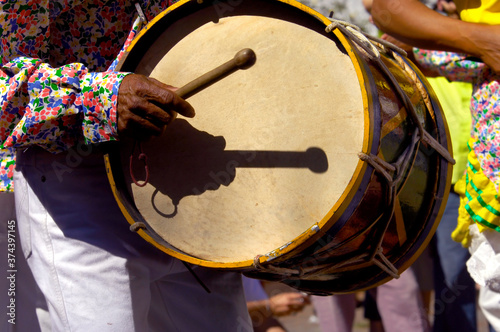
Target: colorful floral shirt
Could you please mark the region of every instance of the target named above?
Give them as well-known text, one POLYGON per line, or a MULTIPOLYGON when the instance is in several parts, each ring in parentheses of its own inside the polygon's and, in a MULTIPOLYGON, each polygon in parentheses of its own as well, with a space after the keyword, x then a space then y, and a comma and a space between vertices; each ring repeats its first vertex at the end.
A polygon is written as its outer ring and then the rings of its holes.
POLYGON ((446 77, 452 81, 464 81, 473 83, 473 89, 470 107, 472 118, 471 136, 475 139, 475 144, 471 147, 477 155, 481 168, 484 173, 494 184, 498 192, 500 185, 500 76, 495 73, 481 62, 476 59, 472 59, 462 54, 436 51, 416 50, 415 53, 417 61, 426 68, 437 70, 439 74, 446 77))
POLYGON ((455 191, 461 195, 461 202, 457 227, 452 234, 452 238, 467 247, 470 242, 469 226, 475 222, 481 231, 488 229, 500 232, 500 197, 498 193, 500 185, 500 75, 496 74, 483 63, 475 59, 471 59, 462 54, 434 51, 416 50, 415 55, 418 62, 428 69, 435 69, 440 74, 451 80, 467 81, 473 83, 473 89, 470 107, 472 117, 471 138, 468 143, 469 152, 466 172, 462 180, 455 185, 455 191))
MULTIPOLYGON (((142 24, 134 3, 130 0, 107 1, 103 0, 0 0, 0 191, 13 191, 14 149, 35 144, 55 153, 63 151, 81 142, 96 143, 117 139, 117 117, 116 113, 117 93, 121 82, 127 73, 113 71, 119 58, 142 24)), ((161 0, 144 0, 138 1, 147 18, 151 19, 168 6, 171 1, 161 0)))

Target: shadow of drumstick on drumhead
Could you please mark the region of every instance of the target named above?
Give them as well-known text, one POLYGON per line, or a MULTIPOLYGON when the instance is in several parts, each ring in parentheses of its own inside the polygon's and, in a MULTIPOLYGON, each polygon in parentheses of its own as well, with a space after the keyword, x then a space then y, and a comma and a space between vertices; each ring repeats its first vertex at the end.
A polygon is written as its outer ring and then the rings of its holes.
MULTIPOLYGON (((177 213, 177 209, 180 202, 184 197, 203 194, 204 192, 217 190, 222 186, 228 186, 235 180, 237 168, 304 168, 316 173, 326 172, 328 168, 328 161, 325 152, 318 148, 310 148, 304 152, 241 150, 225 150, 226 140, 221 136, 215 136, 203 131, 198 130, 185 120, 178 119, 169 126, 169 130, 161 136, 152 139, 148 142, 143 144, 143 148, 148 157, 148 165, 150 174, 149 182, 155 189, 151 198, 153 206, 157 213, 165 217, 174 217, 177 213), (168 196, 171 200, 174 207, 174 211, 165 211, 165 207, 157 203, 157 197, 159 193, 168 196)), ((142 163, 135 163, 132 170, 136 175, 144 172, 142 163)), ((168 209, 172 209, 171 205, 168 209)))

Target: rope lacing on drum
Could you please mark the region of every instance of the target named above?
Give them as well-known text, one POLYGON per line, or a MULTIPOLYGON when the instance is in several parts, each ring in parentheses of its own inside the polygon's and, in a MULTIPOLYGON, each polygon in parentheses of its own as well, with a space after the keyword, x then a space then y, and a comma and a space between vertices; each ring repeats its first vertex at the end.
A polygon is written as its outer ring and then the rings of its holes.
MULTIPOLYGON (((360 28, 347 22, 331 19, 332 23, 325 28, 326 32, 330 32, 338 28, 343 34, 347 36, 366 52, 367 56, 380 68, 391 82, 406 109, 409 113, 413 122, 417 127, 419 140, 428 144, 433 148, 444 158, 453 165, 455 162, 448 151, 424 129, 422 124, 419 120, 414 107, 408 95, 402 90, 394 76, 382 61, 379 50, 374 43, 370 42, 370 39, 386 47, 384 48, 380 47, 380 50, 391 54, 398 63, 410 76, 416 85, 424 100, 428 100, 428 96, 413 70, 403 62, 405 61, 396 53, 403 53, 406 57, 406 52, 393 44, 378 38, 374 37, 362 32, 360 28)), ((426 102, 426 106, 431 110, 430 104, 426 102)))
POLYGON ((373 260, 374 263, 385 272, 397 280, 400 276, 397 269, 395 267, 387 258, 383 253, 383 248, 379 247, 373 260), (377 258, 378 256, 380 259, 379 261, 377 258))
POLYGON ((372 154, 359 153, 358 155, 361 160, 368 163, 378 172, 383 175, 388 185, 389 190, 388 197, 388 204, 391 205, 394 201, 397 188, 404 179, 404 170, 408 169, 408 166, 412 159, 412 155, 411 151, 415 150, 418 143, 419 137, 413 134, 411 143, 407 146, 405 150, 394 163, 389 163, 379 157, 372 154))
POLYGON ((326 27, 325 30, 328 33, 332 32, 336 28, 340 26, 346 28, 362 42, 374 52, 370 56, 379 56, 379 52, 377 48, 370 40, 375 42, 383 46, 387 49, 390 49, 407 56, 406 51, 391 43, 387 41, 377 37, 368 34, 364 32, 357 26, 348 22, 336 19, 330 18, 331 24, 326 27))
POLYGON ((399 170, 404 170, 410 159, 411 153, 417 146, 418 142, 423 142, 431 147, 450 163, 454 164, 455 162, 446 148, 445 148, 423 128, 423 125, 418 118, 415 108, 412 103, 409 96, 403 91, 398 82, 392 73, 382 60, 379 49, 385 53, 389 53, 402 68, 411 78, 429 110, 432 110, 432 106, 425 88, 415 72, 404 60, 398 53, 406 55, 406 52, 393 44, 362 32, 360 28, 347 22, 331 19, 332 23, 325 29, 328 32, 338 29, 358 45, 386 76, 390 81, 396 92, 403 104, 416 128, 411 144, 407 147, 405 151, 395 163, 390 164, 378 157, 371 154, 359 153, 360 159, 367 162, 379 172, 388 182, 390 190, 390 198, 396 186, 401 182, 403 175, 399 170), (388 173, 393 172, 393 177, 388 173), (370 42, 375 40, 376 44, 370 42))
POLYGON ((403 91, 398 82, 381 58, 381 51, 392 56, 397 63, 412 80, 423 99, 427 108, 432 111, 432 106, 425 88, 415 72, 398 53, 406 56, 406 52, 398 47, 384 40, 374 37, 362 32, 360 28, 347 22, 331 19, 332 23, 325 30, 329 33, 337 29, 351 40, 364 51, 366 55, 383 73, 391 83, 416 127, 410 144, 394 163, 389 163, 376 155, 360 153, 359 158, 368 163, 384 178, 388 185, 387 200, 388 209, 377 219, 376 223, 386 221, 377 245, 368 260, 372 262, 388 274, 395 278, 399 277, 398 271, 383 253, 382 242, 389 223, 393 216, 398 185, 404 180, 404 172, 411 161, 413 153, 419 146, 420 142, 425 142, 449 162, 454 164, 455 162, 448 151, 433 137, 425 130, 408 95, 403 91))

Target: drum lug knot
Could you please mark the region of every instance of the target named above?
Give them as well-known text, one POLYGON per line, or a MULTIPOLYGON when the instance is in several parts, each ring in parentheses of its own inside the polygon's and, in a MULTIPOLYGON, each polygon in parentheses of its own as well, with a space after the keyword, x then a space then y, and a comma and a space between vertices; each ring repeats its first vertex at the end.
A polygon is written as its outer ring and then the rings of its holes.
POLYGON ((380 246, 377 250, 376 254, 373 258, 373 262, 385 272, 395 279, 397 279, 401 276, 395 266, 391 263, 383 253, 383 249, 380 246), (376 258, 379 257, 379 259, 376 258))
POLYGON ((129 227, 130 231, 135 232, 139 231, 141 229, 147 229, 146 225, 142 222, 136 222, 129 227))
POLYGON ((267 273, 284 276, 283 277, 284 279, 288 277, 294 276, 295 277, 301 277, 304 275, 304 271, 301 269, 294 269, 278 267, 270 264, 266 266, 263 266, 260 262, 260 258, 264 256, 262 255, 258 255, 254 257, 253 267, 265 273, 267 273))

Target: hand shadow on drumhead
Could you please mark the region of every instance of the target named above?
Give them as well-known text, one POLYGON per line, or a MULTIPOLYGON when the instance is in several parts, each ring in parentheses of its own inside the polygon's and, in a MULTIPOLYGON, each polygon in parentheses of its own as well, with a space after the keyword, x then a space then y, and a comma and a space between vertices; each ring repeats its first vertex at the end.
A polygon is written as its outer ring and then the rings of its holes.
MULTIPOLYGON (((147 163, 150 175, 148 181, 155 189, 151 199, 152 206, 159 215, 166 217, 174 217, 177 213, 177 208, 182 198, 193 195, 199 195, 208 190, 217 190, 221 185, 228 186, 235 178, 235 169, 228 169, 230 161, 225 158, 224 151, 226 144, 225 138, 219 136, 215 136, 192 127, 190 123, 182 119, 178 119, 169 125, 165 133, 142 143, 143 152, 147 155, 147 163), (156 203, 160 193, 170 198, 174 207, 174 211, 165 211, 166 207, 156 203)), ((139 179, 144 179, 144 164, 137 160, 137 150, 133 166, 133 171, 139 179)))
MULTIPOLYGON (((195 128, 188 122, 182 119, 177 119, 169 126, 164 134, 142 144, 143 150, 148 157, 147 162, 150 174, 149 182, 155 189, 151 199, 152 205, 158 214, 166 218, 174 217, 177 213, 178 206, 183 197, 201 195, 205 192, 218 190, 222 186, 228 186, 234 181, 236 174, 236 168, 307 168, 316 173, 326 172, 328 165, 326 154, 320 148, 310 148, 304 152, 239 150, 226 151, 226 139, 221 136, 215 136, 195 128), (173 211, 164 211, 167 207, 157 204, 160 193, 170 198, 173 206, 173 211)), ((144 173, 144 165, 135 157, 133 171, 136 176, 144 173)), ((171 205, 168 209, 172 209, 171 205)))

